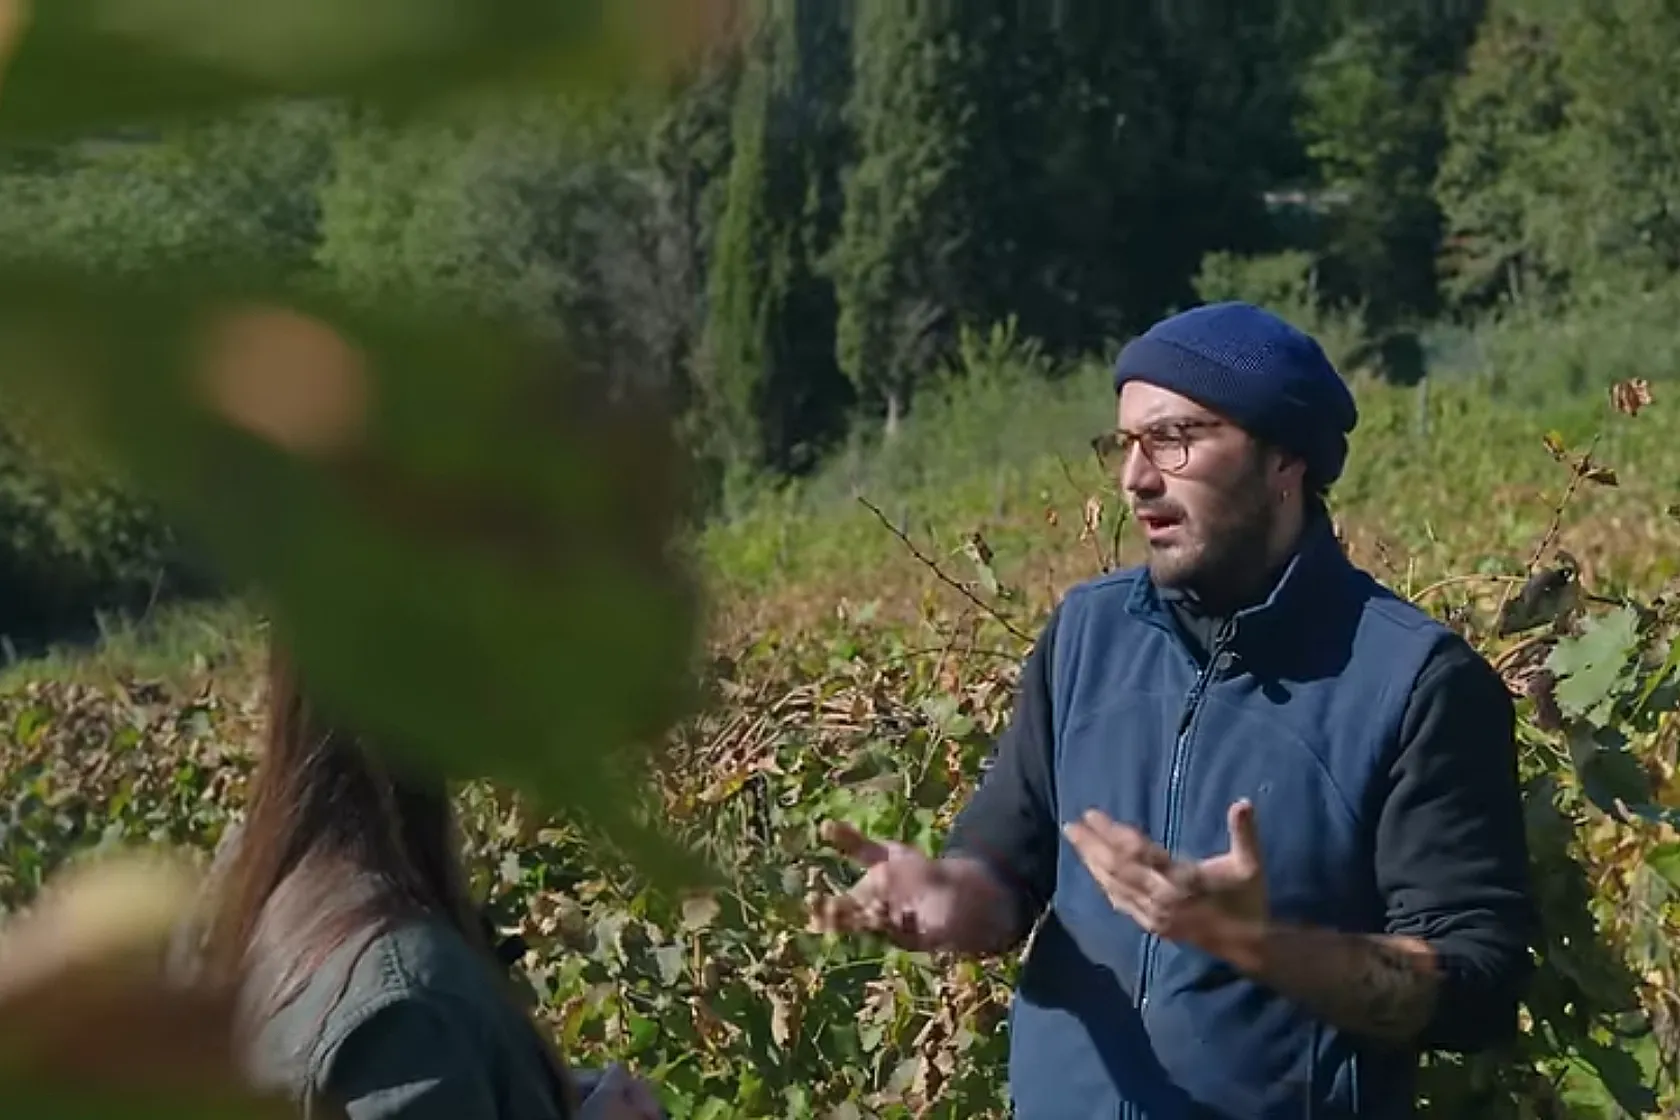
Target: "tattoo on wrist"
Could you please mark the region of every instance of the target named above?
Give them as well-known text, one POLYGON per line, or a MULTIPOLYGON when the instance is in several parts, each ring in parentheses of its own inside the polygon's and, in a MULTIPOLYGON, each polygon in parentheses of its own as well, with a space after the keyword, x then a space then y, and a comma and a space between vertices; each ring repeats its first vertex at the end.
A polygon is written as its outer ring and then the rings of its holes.
POLYGON ((1362 951, 1354 953, 1359 965, 1355 973, 1356 983, 1352 996, 1362 993, 1363 1010, 1370 1032, 1383 1037, 1408 1038, 1421 1029, 1432 1013, 1438 980, 1429 961, 1418 953, 1389 942, 1373 938, 1361 940, 1362 951))
POLYGON ((1430 949, 1422 942, 1369 935, 1349 935, 1332 930, 1274 930, 1267 953, 1266 982, 1343 1029, 1396 1042, 1408 1042, 1425 1026, 1433 1014, 1439 981, 1430 949))

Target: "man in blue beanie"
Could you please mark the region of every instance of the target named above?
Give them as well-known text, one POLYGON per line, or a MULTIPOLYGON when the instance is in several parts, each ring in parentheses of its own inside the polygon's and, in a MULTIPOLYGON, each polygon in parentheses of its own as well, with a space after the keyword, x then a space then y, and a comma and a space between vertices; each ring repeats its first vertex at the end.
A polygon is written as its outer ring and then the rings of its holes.
POLYGON ((1011 1014, 1010 1099, 1021 1120, 1411 1116, 1417 1059, 1424 1050, 1476 1051, 1510 1040, 1532 965, 1528 949, 1536 930, 1517 773, 1513 701, 1497 674, 1464 640, 1348 562, 1323 505, 1342 470, 1357 417, 1354 399, 1313 338, 1251 304, 1221 303, 1172 316, 1125 346, 1115 368, 1119 429, 1099 442, 1148 545, 1148 563, 1079 585, 1057 607, 1027 661, 1012 721, 938 858, 831 823, 828 837, 867 869, 849 893, 818 903, 819 928, 876 931, 909 948, 979 955, 1007 952, 1031 938, 1011 1014))

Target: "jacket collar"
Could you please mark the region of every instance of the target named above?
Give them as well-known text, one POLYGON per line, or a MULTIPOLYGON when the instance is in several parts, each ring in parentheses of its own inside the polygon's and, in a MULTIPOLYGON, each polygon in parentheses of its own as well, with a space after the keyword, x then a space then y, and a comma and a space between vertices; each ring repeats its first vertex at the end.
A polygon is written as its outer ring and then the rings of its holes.
MULTIPOLYGON (((1264 599, 1232 615, 1233 640, 1247 646, 1269 634, 1297 632, 1308 622, 1321 615, 1335 591, 1343 586, 1352 567, 1327 515, 1320 513, 1308 517, 1295 550, 1264 599)), ((1172 593, 1159 588, 1146 572, 1135 584, 1126 606, 1129 613, 1177 635, 1165 597, 1172 593)))

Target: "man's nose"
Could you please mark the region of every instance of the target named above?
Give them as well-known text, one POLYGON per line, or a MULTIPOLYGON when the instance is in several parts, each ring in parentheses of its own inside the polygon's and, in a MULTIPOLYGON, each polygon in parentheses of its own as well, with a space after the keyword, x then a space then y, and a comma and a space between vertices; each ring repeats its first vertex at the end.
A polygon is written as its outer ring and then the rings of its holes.
POLYGON ((1164 480, 1159 470, 1144 452, 1140 443, 1135 442, 1127 449, 1122 469, 1122 486, 1128 492, 1146 494, 1159 492, 1164 487, 1164 480))

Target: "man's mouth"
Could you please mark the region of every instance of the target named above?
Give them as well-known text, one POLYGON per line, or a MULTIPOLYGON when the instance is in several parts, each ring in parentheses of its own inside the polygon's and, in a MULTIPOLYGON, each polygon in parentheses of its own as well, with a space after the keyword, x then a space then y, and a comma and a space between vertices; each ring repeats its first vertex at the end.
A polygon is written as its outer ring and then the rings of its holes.
POLYGON ((1141 511, 1135 514, 1136 519, 1149 540, 1153 541, 1168 535, 1182 523, 1182 519, 1179 515, 1160 511, 1141 511))

